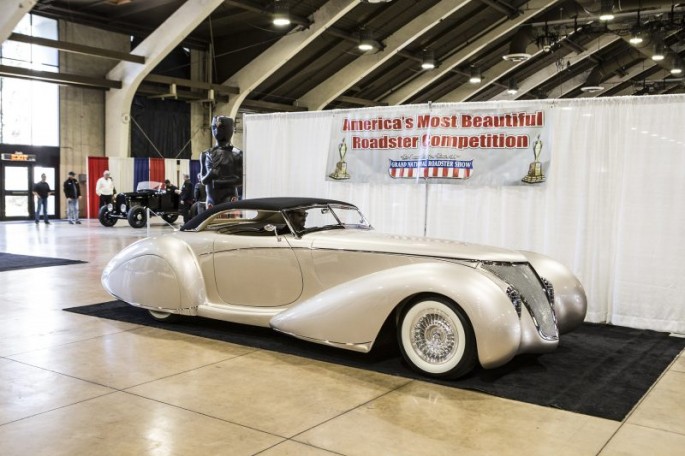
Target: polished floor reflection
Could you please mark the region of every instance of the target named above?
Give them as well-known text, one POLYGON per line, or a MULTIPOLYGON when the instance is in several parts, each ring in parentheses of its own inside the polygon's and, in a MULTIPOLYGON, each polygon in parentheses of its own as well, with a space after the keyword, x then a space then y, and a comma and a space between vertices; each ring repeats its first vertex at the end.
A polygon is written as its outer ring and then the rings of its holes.
POLYGON ((0 272, 0 454, 4 456, 25 455, 263 455, 267 456, 382 455, 685 455, 685 355, 681 354, 623 423, 616 422, 437 385, 151 328, 64 312, 65 307, 98 303, 113 299, 100 287, 100 274, 107 261, 123 247, 143 237, 170 231, 160 223, 138 231, 123 223, 107 229, 94 220, 77 226, 58 221, 50 224, 0 223, 0 252, 84 260, 84 264, 0 272))

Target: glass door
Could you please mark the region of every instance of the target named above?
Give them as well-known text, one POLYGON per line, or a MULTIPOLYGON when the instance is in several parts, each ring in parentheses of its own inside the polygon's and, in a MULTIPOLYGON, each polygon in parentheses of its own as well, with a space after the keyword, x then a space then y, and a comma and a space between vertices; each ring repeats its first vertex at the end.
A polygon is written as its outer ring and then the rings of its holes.
POLYGON ((32 187, 33 165, 24 163, 18 164, 4 162, 2 168, 2 187, 0 191, 1 196, 0 219, 4 220, 19 219, 29 219, 32 217, 34 208, 32 192, 32 187))

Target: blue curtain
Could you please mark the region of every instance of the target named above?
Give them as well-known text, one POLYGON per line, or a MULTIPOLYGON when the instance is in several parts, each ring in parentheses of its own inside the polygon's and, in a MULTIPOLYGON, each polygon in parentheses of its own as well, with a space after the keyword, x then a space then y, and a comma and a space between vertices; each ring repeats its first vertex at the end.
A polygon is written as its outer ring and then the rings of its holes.
POLYGON ((150 167, 148 158, 134 158, 134 190, 136 190, 139 182, 145 181, 149 181, 149 173, 150 167))
POLYGON ((189 167, 189 172, 191 181, 193 185, 193 186, 198 182, 198 178, 197 177, 200 172, 200 161, 198 160, 190 160, 189 167))

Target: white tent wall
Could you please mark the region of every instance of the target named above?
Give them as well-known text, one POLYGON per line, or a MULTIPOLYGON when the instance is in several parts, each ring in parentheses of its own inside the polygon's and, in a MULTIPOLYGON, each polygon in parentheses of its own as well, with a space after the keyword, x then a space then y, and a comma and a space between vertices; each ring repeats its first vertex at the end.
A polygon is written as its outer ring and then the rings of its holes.
MULTIPOLYGON (((326 181, 328 152, 334 111, 288 114, 244 115, 245 153, 245 197, 314 196, 344 200, 358 205, 378 231, 451 239, 540 252, 561 261, 576 273, 586 288, 589 304, 587 321, 664 331, 685 333, 685 242, 685 204, 681 203, 685 193, 685 95, 564 100, 555 100, 546 120, 551 130, 551 161, 546 183, 535 186, 470 187, 468 183, 438 184, 429 181, 418 184, 359 184, 326 181)), ((516 106, 501 103, 453 104, 455 111, 516 106)), ((540 100, 539 105, 549 107, 549 100, 540 100)), ((385 108, 371 108, 381 116, 385 108)), ((535 106, 536 102, 526 101, 525 106, 535 106)))

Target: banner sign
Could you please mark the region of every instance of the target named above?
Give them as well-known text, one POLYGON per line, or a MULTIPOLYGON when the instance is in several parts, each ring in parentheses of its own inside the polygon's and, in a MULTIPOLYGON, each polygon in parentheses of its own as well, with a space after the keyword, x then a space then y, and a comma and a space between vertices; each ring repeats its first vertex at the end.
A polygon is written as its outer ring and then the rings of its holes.
POLYGON ((412 182, 429 179, 439 183, 457 183, 465 185, 516 185, 539 184, 546 181, 551 155, 550 133, 547 125, 548 108, 483 110, 470 110, 462 104, 457 111, 454 105, 436 106, 418 105, 389 108, 342 111, 335 113, 329 149, 326 179, 330 181, 386 183, 395 182, 412 182))

